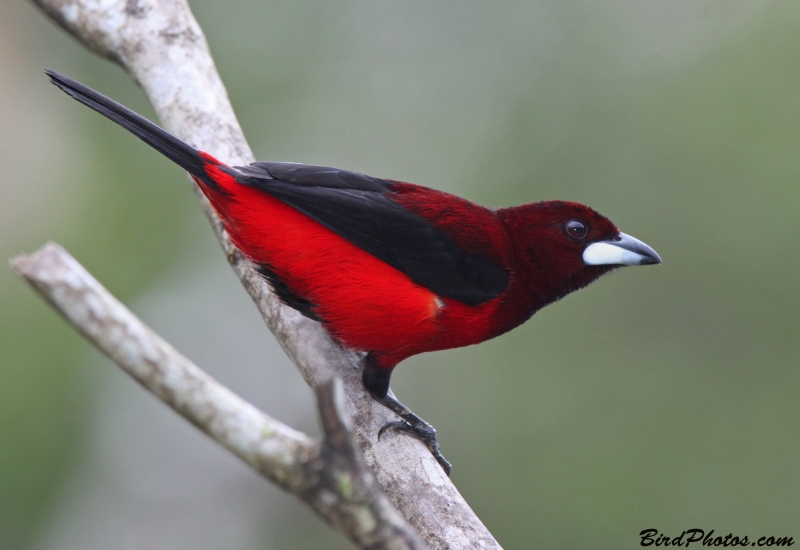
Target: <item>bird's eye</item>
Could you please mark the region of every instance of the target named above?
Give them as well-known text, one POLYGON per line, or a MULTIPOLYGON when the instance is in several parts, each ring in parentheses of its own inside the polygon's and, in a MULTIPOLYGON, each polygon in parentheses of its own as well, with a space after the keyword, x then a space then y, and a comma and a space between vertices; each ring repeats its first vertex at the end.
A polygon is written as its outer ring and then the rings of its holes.
POLYGON ((566 229, 569 235, 573 237, 580 238, 584 237, 587 233, 587 229, 586 225, 582 222, 577 220, 572 220, 566 223, 566 229))

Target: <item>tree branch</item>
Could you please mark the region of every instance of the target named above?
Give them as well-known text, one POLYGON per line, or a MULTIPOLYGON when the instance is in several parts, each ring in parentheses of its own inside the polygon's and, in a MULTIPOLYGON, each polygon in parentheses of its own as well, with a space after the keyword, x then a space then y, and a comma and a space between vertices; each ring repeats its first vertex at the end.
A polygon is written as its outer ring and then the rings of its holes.
POLYGON ((337 377, 321 384, 316 389, 319 410, 325 438, 318 442, 270 417, 220 384, 157 335, 111 294, 59 245, 48 243, 33 255, 16 257, 11 265, 80 332, 129 375, 209 436, 274 483, 304 500, 320 515, 361 547, 414 550, 427 548, 413 528, 399 515, 364 464, 351 436, 349 419, 343 408, 342 383, 337 377))
MULTIPOLYGON (((121 64, 144 89, 164 126, 180 138, 230 164, 246 164, 254 160, 237 121, 223 85, 214 65, 204 35, 184 0, 31 0, 52 19, 94 51, 121 64)), ((269 328, 310 385, 315 388, 335 375, 342 379, 345 393, 345 408, 352 418, 355 437, 366 463, 397 508, 433 548, 501 548, 480 521, 422 443, 406 436, 390 435, 378 442, 377 433, 381 426, 395 418, 365 392, 360 381, 360 355, 340 347, 321 326, 280 303, 251 265, 232 244, 206 200, 201 196, 201 203, 214 228, 231 265, 257 306, 269 328)))

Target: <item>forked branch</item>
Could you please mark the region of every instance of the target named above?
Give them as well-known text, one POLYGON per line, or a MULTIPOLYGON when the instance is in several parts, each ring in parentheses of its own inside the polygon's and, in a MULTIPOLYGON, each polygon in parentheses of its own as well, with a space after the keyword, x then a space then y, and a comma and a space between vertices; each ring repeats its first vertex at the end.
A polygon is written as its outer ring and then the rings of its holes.
POLYGON ((352 438, 349 419, 343 407, 342 381, 334 378, 319 385, 315 391, 325 440, 318 442, 270 417, 223 386, 181 354, 148 327, 111 294, 59 245, 49 243, 30 256, 19 256, 12 261, 13 269, 25 279, 82 334, 129 375, 209 436, 274 483, 308 503, 317 513, 363 548, 410 549, 427 548, 414 530, 394 508, 364 464, 352 438))
MULTIPOLYGON (((228 99, 226 91, 216 70, 203 33, 184 0, 31 0, 52 19, 92 50, 120 64, 142 87, 153 105, 163 126, 182 139, 229 164, 247 164, 254 160, 228 99)), ((467 504, 421 442, 405 436, 376 437, 381 426, 393 419, 388 411, 369 397, 361 385, 359 355, 339 347, 319 324, 282 305, 250 264, 233 246, 204 198, 199 197, 231 265, 257 306, 268 326, 309 384, 315 388, 335 375, 342 379, 345 394, 344 405, 353 422, 353 431, 366 463, 393 503, 432 548, 499 548, 498 544, 467 504)))

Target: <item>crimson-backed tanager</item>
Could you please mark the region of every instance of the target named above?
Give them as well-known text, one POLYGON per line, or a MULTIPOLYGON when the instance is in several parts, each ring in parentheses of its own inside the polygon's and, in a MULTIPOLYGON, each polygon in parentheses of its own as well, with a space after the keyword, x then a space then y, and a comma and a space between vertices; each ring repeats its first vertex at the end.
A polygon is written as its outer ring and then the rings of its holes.
POLYGON ((47 71, 53 83, 73 98, 112 119, 189 172, 218 214, 233 243, 251 260, 284 304, 319 322, 346 347, 364 352, 363 385, 373 398, 403 418, 383 427, 406 432, 423 440, 448 474, 451 466, 440 453, 435 430, 388 393, 391 374, 398 363, 415 354, 475 344, 503 334, 529 319, 537 310, 589 284, 618 266, 658 264, 662 261, 652 248, 619 230, 610 220, 585 205, 562 201, 547 201, 493 210, 434 189, 333 168, 285 162, 257 162, 243 167, 226 165, 205 152, 199 151, 113 100, 57 72, 47 71))

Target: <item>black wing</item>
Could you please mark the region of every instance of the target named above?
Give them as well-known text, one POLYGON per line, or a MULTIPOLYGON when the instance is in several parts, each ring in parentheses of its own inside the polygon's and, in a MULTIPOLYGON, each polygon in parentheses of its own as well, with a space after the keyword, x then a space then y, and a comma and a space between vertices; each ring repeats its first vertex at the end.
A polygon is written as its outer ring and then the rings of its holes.
POLYGON ((438 295, 474 305, 493 299, 503 291, 509 282, 504 268, 481 254, 472 254, 460 247, 445 233, 421 217, 407 210, 392 199, 392 183, 353 172, 318 166, 275 162, 256 162, 247 167, 237 167, 232 172, 238 182, 261 189, 302 212, 355 245, 406 274, 416 283, 429 289, 438 295))

